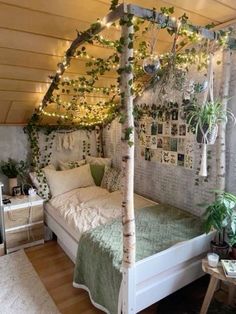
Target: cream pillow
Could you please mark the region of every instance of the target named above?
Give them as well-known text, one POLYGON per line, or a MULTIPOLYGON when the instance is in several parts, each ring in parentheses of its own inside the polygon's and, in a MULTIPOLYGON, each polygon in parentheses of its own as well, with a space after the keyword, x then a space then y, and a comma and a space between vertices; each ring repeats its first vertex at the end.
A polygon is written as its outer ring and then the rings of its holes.
POLYGON ((52 197, 56 196, 77 188, 90 186, 94 186, 95 184, 91 174, 90 167, 88 164, 77 168, 61 171, 57 171, 49 169, 44 169, 44 172, 47 179, 48 185, 49 185, 52 197))
POLYGON ((34 172, 30 172, 29 175, 32 182, 32 183, 37 190, 37 194, 45 200, 48 200, 50 197, 50 190, 45 176, 44 169, 48 169, 55 170, 55 169, 54 165, 50 164, 49 165, 34 172))
POLYGON ((94 156, 86 156, 86 163, 99 165, 103 165, 109 167, 111 167, 111 158, 94 157, 92 157, 94 156))
POLYGON ((62 170, 66 170, 71 169, 82 166, 83 164, 84 166, 86 162, 84 158, 83 160, 73 161, 69 161, 65 162, 61 161, 58 161, 59 165, 59 169, 62 170))

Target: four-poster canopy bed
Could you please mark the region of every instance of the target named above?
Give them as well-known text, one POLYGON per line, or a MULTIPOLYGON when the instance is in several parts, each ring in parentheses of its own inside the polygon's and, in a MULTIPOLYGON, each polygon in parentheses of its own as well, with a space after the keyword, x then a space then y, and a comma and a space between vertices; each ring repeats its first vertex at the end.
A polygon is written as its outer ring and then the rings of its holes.
MULTIPOLYGON (((202 276, 201 265, 201 258, 208 251, 212 234, 207 235, 203 234, 178 244, 138 262, 135 259, 136 246, 134 204, 134 125, 133 108, 134 96, 132 90, 133 75, 132 62, 134 56, 133 41, 134 32, 132 18, 137 17, 147 20, 152 20, 155 24, 166 22, 169 27, 176 28, 176 20, 168 19, 165 15, 134 5, 121 4, 98 23, 94 24, 88 31, 79 35, 66 52, 64 62, 59 64, 57 72, 36 113, 42 112, 51 98, 53 91, 56 89, 62 75, 70 64, 70 60, 74 56, 76 49, 90 38, 97 34, 110 24, 121 19, 121 37, 123 41, 120 57, 120 87, 121 105, 120 109, 124 118, 122 125, 122 166, 124 181, 123 190, 122 213, 123 237, 123 277, 120 292, 120 299, 122 303, 119 308, 124 313, 136 313, 196 279, 202 276)), ((59 242, 72 259, 75 260, 75 252, 77 248, 77 242, 75 238, 66 232, 62 225, 53 218, 50 213, 46 211, 46 220, 49 227, 57 234, 59 242)), ((227 60, 224 70, 226 74, 223 99, 226 107, 229 84, 230 50, 226 49, 225 56, 227 60)), ((191 26, 202 37, 212 40, 218 40, 218 32, 203 28, 191 26)), ((219 187, 224 190, 224 185, 222 173, 225 168, 224 154, 220 153, 219 164, 220 171, 219 178, 219 187)), ((223 122, 220 127, 220 139, 218 145, 222 153, 222 145, 225 145, 225 126, 223 122)), ((234 40, 229 39, 228 46, 235 44, 234 40)))

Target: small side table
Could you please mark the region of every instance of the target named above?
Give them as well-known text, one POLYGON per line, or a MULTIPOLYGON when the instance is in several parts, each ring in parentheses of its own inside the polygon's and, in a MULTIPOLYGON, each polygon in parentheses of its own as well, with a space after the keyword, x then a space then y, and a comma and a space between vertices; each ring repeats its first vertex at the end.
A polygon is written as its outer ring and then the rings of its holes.
POLYGON ((230 278, 225 276, 224 271, 221 265, 219 265, 215 268, 210 267, 206 258, 202 260, 202 268, 204 272, 210 274, 211 276, 209 285, 204 299, 200 313, 201 314, 206 314, 211 301, 215 291, 217 285, 220 280, 224 281, 229 283, 229 285, 228 304, 231 304, 233 300, 235 294, 236 288, 236 279, 234 278, 230 278))

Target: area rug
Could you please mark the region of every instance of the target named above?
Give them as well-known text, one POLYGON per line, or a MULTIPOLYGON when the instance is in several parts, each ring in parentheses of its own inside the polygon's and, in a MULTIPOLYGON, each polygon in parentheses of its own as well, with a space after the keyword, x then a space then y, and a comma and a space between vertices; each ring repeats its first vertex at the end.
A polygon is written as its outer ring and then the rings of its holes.
POLYGON ((11 254, 0 257, 0 314, 58 314, 59 312, 56 306, 43 285, 29 260, 23 250, 11 254))

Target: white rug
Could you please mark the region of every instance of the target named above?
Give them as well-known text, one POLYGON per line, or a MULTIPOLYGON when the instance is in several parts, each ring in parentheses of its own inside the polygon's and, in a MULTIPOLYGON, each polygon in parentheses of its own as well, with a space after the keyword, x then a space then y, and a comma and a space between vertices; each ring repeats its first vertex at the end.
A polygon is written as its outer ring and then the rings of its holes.
POLYGON ((58 314, 59 312, 56 306, 43 285, 29 260, 23 250, 11 254, 0 257, 0 314, 58 314))

